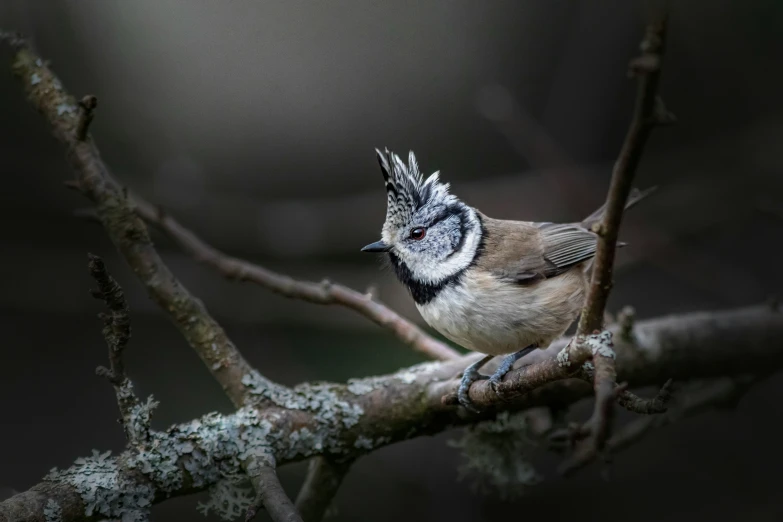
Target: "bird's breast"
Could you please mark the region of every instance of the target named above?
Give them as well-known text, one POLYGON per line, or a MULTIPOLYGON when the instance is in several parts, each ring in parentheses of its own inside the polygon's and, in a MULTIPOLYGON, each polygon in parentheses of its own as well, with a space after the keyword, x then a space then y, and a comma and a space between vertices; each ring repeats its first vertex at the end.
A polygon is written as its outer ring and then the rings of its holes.
POLYGON ((447 286, 433 300, 417 307, 426 322, 450 340, 470 350, 488 354, 498 355, 510 353, 535 343, 544 349, 553 340, 563 334, 577 316, 583 304, 586 287, 586 279, 581 271, 570 272, 529 286, 522 286, 499 279, 489 273, 469 270, 458 284, 447 286))

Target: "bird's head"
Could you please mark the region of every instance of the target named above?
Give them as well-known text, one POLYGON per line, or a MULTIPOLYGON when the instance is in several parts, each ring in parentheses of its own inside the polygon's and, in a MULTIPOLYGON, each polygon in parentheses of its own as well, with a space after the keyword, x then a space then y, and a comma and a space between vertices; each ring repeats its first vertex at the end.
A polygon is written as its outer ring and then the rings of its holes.
POLYGON ((437 171, 424 180, 413 152, 409 153, 407 164, 397 155, 387 150, 383 152, 376 149, 377 157, 384 178, 387 195, 387 211, 381 234, 381 240, 363 247, 362 252, 387 252, 398 275, 403 282, 412 278, 414 282, 435 285, 465 269, 472 261, 481 239, 481 225, 476 211, 449 193, 449 185, 441 182, 437 171))

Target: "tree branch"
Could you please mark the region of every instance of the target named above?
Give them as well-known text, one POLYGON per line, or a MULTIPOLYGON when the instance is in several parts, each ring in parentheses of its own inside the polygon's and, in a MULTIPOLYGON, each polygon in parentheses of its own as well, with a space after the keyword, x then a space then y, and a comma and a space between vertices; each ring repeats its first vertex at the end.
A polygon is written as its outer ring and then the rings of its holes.
POLYGON ((256 492, 256 499, 247 511, 245 521, 250 522, 261 507, 265 508, 271 519, 275 522, 303 522, 294 505, 286 494, 276 474, 274 458, 270 455, 255 455, 248 458, 243 466, 256 492))
POLYGON ((660 77, 666 29, 666 18, 663 14, 647 26, 645 37, 641 44, 642 54, 630 62, 629 73, 639 78, 635 107, 631 123, 614 167, 606 202, 606 211, 602 220, 595 230, 599 237, 589 293, 579 324, 579 332, 584 335, 602 328, 604 312, 612 284, 612 276, 617 240, 624 209, 633 185, 633 180, 647 140, 653 128, 657 125, 671 120, 657 94, 658 85, 660 77))
MULTIPOLYGON (((234 404, 238 406, 244 404, 246 389, 243 380, 252 370, 221 326, 214 320, 200 301, 190 293, 171 272, 155 249, 143 221, 136 215, 126 190, 113 180, 92 139, 86 134, 88 109, 84 107, 79 110, 73 97, 64 90, 60 81, 43 60, 17 35, 11 37, 4 33, 2 40, 9 41, 16 51, 12 72, 22 81, 29 102, 45 117, 54 135, 65 147, 68 160, 78 179, 70 184, 85 194, 95 204, 98 217, 112 241, 143 284, 152 298, 175 324, 209 369, 234 404)), ((94 100, 86 106, 94 108, 94 100)))
POLYGON ((149 434, 152 412, 158 404, 151 395, 145 402, 140 401, 135 394, 132 383, 125 373, 122 355, 131 335, 129 309, 121 287, 108 272, 101 258, 90 253, 88 265, 91 275, 98 284, 98 290, 93 291, 93 296, 104 301, 111 313, 100 315, 104 322, 103 334, 109 349, 110 368, 98 367, 95 373, 105 377, 114 387, 121 416, 121 421, 130 447, 140 448, 149 442, 149 434))
POLYGON ((630 422, 617 430, 607 442, 607 449, 610 454, 614 454, 627 448, 641 440, 652 431, 666 426, 684 418, 696 415, 712 408, 735 404, 749 389, 757 383, 760 379, 754 376, 740 376, 733 378, 721 378, 711 382, 700 383, 688 390, 678 391, 676 404, 664 414, 655 416, 641 417, 630 422))
POLYGON ((145 221, 158 227, 172 239, 187 253, 198 261, 211 267, 228 279, 252 282, 285 297, 304 300, 311 303, 325 305, 340 305, 355 311, 379 325, 392 331, 399 339, 427 357, 437 360, 447 360, 459 357, 459 352, 428 335, 417 326, 384 305, 374 300, 370 294, 362 294, 345 286, 325 280, 320 283, 296 280, 286 275, 276 273, 258 265, 225 254, 203 241, 194 233, 183 226, 172 217, 136 195, 132 195, 136 205, 136 211, 145 221))
POLYGON ((310 460, 307 475, 296 499, 296 506, 305 522, 319 522, 323 519, 353 461, 337 461, 328 457, 319 456, 310 460))
MULTIPOLYGON (((630 62, 629 71, 639 78, 636 101, 633 117, 618 158, 614 167, 605 206, 606 210, 602 220, 594 230, 598 235, 598 242, 588 294, 577 329, 577 340, 602 328, 607 300, 612 286, 612 276, 619 229, 627 200, 633 186, 633 180, 648 137, 654 126, 669 119, 657 92, 660 75, 666 28, 666 16, 661 13, 657 19, 648 24, 641 46, 642 54, 630 62)), ((595 405, 592 417, 576 434, 578 439, 583 439, 570 459, 560 468, 564 474, 579 468, 603 450, 607 439, 610 435, 615 401, 620 398, 625 390, 623 386, 616 387, 615 354, 611 349, 594 352, 592 359, 595 397, 595 405)), ((632 404, 631 400, 626 397, 625 404, 632 404)))
MULTIPOLYGON (((267 452, 273 455, 278 466, 319 455, 347 460, 391 443, 490 418, 492 411, 482 416, 465 416, 462 409, 442 404, 441 397, 460 385, 455 376, 475 356, 471 355, 453 361, 424 363, 390 375, 352 380, 345 384, 303 384, 291 389, 257 389, 274 404, 261 411, 249 405, 230 415, 208 414, 198 419, 150 434, 151 442, 143 451, 130 450, 116 457, 97 455, 78 460, 70 469, 53 471, 37 486, 0 503, 0 522, 19 521, 44 522, 43 510, 50 499, 62 508, 62 521, 81 520, 88 514, 116 519, 142 505, 209 488, 242 471, 242 462, 250 455, 267 452)), ((694 313, 636 322, 630 342, 616 335, 617 376, 637 387, 655 384, 661 374, 669 374, 679 381, 741 375, 783 368, 783 313, 766 305, 729 311, 694 313)), ((512 371, 514 381, 527 392, 511 401, 496 404, 497 409, 518 410, 547 405, 554 407, 566 406, 591 394, 590 387, 580 379, 552 380, 533 390, 519 377, 528 371, 526 367, 512 371)), ((532 365, 545 364, 563 350, 569 341, 564 338, 533 357, 532 365)))

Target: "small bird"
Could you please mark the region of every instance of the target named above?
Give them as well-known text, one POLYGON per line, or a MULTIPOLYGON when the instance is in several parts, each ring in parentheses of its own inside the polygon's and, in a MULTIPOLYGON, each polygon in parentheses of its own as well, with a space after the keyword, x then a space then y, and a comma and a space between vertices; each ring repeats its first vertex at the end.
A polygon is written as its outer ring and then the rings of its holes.
MULTIPOLYGON (((413 152, 409 153, 407 165, 394 152, 376 150, 387 193, 387 211, 380 240, 361 248, 363 252, 386 252, 398 280, 407 287, 421 315, 428 324, 447 338, 467 349, 485 354, 483 358, 466 368, 462 375, 458 396, 460 404, 472 411, 478 411, 469 398, 468 390, 474 381, 488 378, 494 391, 516 361, 537 348, 545 349, 565 332, 578 316, 585 301, 589 280, 589 268, 596 251, 598 236, 589 228, 601 220, 605 207, 600 208, 581 222, 564 224, 492 219, 449 193, 449 185, 440 181, 437 171, 424 180, 413 152), (479 369, 497 355, 506 355, 492 376, 479 375, 479 369)), ((650 193, 649 189, 643 192, 634 189, 628 200, 627 209, 650 193)))

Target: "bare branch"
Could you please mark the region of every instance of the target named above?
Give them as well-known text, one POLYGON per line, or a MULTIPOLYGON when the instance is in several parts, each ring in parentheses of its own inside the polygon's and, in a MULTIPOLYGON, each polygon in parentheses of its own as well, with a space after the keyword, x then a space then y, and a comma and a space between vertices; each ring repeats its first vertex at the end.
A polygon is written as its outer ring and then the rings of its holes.
POLYGON ((642 54, 631 62, 629 69, 639 80, 634 114, 619 155, 614 167, 606 202, 606 212, 597 230, 599 237, 589 293, 579 324, 579 333, 586 334, 601 329, 604 310, 612 284, 612 277, 617 239, 625 205, 632 188, 634 176, 647 140, 652 130, 658 123, 672 119, 663 115, 662 103, 658 97, 657 92, 660 75, 666 27, 666 19, 664 15, 649 24, 646 29, 646 35, 641 44, 642 54))
POLYGON ((643 439, 650 431, 666 426, 680 419, 695 415, 712 408, 734 403, 760 380, 756 377, 741 376, 734 378, 723 378, 678 392, 677 404, 664 414, 655 416, 638 418, 619 429, 607 443, 607 448, 610 453, 615 453, 627 448, 643 439))
POLYGON ((320 283, 296 280, 288 276, 276 273, 256 264, 224 254, 205 242, 170 216, 134 194, 137 213, 146 221, 157 226, 176 242, 182 249, 197 260, 211 267, 229 279, 252 282, 283 296, 307 301, 315 304, 344 306, 361 314, 377 324, 392 331, 397 337, 417 351, 435 360, 447 360, 459 357, 459 352, 430 336, 414 324, 379 302, 375 301, 369 293, 363 294, 342 285, 325 280, 320 283))
POLYGON ((256 494, 256 499, 247 511, 245 521, 250 522, 256 515, 258 510, 263 507, 274 522, 303 522, 294 505, 286 494, 277 476, 275 469, 274 458, 270 455, 262 455, 249 457, 243 466, 250 479, 256 494))
POLYGON ((338 461, 322 456, 311 459, 305 480, 296 499, 296 506, 305 522, 319 522, 323 519, 353 461, 338 461))
POLYGON ((144 223, 136 214, 125 190, 111 176, 91 138, 85 134, 84 139, 80 139, 80 129, 87 130, 87 109, 79 109, 73 97, 65 91, 60 81, 47 65, 19 36, 5 38, 17 49, 12 71, 22 82, 29 102, 45 117, 55 137, 65 146, 69 163, 77 174, 77 180, 72 184, 94 202, 99 218, 112 241, 147 289, 151 297, 169 317, 198 354, 235 405, 243 405, 247 390, 241 379, 250 374, 251 369, 220 325, 214 320, 200 301, 191 294, 171 272, 155 249, 144 223))
MULTIPOLYGON (((642 54, 630 62, 629 71, 640 78, 633 117, 618 158, 614 167, 605 205, 606 210, 601 222, 594 230, 599 236, 597 249, 593 264, 592 277, 585 305, 582 311, 577 331, 577 338, 599 331, 603 326, 606 305, 611 288, 616 246, 624 210, 633 186, 633 180, 649 134, 656 124, 673 122, 673 117, 666 110, 657 92, 664 46, 666 19, 664 15, 648 24, 641 46, 642 54)), ((592 460, 594 455, 602 451, 610 434, 615 402, 625 391, 623 386, 615 387, 616 377, 614 352, 609 347, 608 351, 594 351, 593 357, 594 373, 595 408, 591 419, 581 428, 577 430, 577 438, 582 439, 572 457, 561 466, 561 472, 569 473, 592 460)), ((627 336, 628 323, 623 332, 627 336)), ((626 398, 625 403, 631 403, 630 399, 626 398)))
POLYGON ((672 379, 668 379, 653 399, 643 399, 630 392, 626 391, 620 394, 617 401, 619 405, 632 412, 646 415, 664 413, 667 409, 671 396, 672 379))

